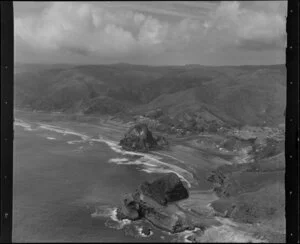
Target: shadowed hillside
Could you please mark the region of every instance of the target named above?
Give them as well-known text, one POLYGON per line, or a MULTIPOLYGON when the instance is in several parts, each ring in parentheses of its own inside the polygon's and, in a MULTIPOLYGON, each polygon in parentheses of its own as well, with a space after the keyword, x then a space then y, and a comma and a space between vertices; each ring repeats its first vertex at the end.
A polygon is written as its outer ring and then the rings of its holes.
POLYGON ((75 113, 100 114, 109 114, 113 115, 121 112, 126 113, 141 114, 153 109, 162 108, 170 117, 180 117, 187 113, 204 113, 208 120, 218 120, 234 124, 265 125, 278 125, 284 121, 283 113, 285 106, 285 90, 286 74, 284 65, 264 66, 235 66, 209 67, 197 65, 175 66, 160 66, 162 67, 123 64, 107 65, 87 65, 83 66, 65 65, 28 65, 17 64, 15 68, 15 106, 19 108, 28 108, 37 110, 56 111, 75 113))

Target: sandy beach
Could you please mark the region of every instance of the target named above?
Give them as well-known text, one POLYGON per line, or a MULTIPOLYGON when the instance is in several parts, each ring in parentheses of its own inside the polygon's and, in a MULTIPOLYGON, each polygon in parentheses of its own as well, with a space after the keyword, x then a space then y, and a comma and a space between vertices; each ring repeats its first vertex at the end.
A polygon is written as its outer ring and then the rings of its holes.
MULTIPOLYGON (((254 237, 251 233, 247 233, 247 225, 242 223, 227 222, 221 217, 215 217, 216 213, 212 207, 212 203, 216 202, 219 198, 213 190, 213 185, 207 181, 207 177, 210 172, 221 166, 231 165, 237 155, 236 153, 223 152, 216 148, 209 148, 212 150, 206 150, 202 143, 197 143, 202 137, 178 140, 171 143, 170 149, 143 153, 131 152, 123 150, 118 144, 119 140, 123 137, 125 133, 134 123, 123 123, 120 121, 114 120, 109 117, 92 117, 77 115, 75 119, 70 119, 70 116, 56 113, 29 112, 21 111, 15 111, 15 124, 21 126, 26 130, 34 130, 38 128, 47 131, 55 132, 61 135, 73 136, 74 139, 68 141, 68 144, 73 145, 84 142, 90 145, 97 143, 104 143, 112 150, 121 157, 111 158, 108 162, 118 165, 132 165, 137 167, 142 166, 141 171, 151 175, 161 174, 171 172, 176 173, 182 180, 190 190, 190 194, 189 198, 178 203, 178 207, 188 210, 199 216, 203 223, 207 228, 204 234, 196 235, 197 231, 186 233, 184 240, 188 241, 187 236, 193 236, 199 241, 222 241, 223 238, 230 240, 259 242, 264 240, 254 237), (226 237, 221 233, 226 230, 226 237), (219 234, 213 234, 216 230, 219 234)), ((55 140, 55 137, 47 136, 48 141, 55 140)), ((179 238, 179 234, 175 235, 179 238)))

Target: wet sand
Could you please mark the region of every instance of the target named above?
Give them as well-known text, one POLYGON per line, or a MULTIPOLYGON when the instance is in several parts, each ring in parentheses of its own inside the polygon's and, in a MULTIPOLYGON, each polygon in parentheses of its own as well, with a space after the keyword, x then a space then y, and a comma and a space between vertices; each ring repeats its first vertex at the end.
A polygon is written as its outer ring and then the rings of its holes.
MULTIPOLYGON (((108 117, 104 118, 89 118, 85 116, 78 116, 75 121, 71 120, 66 116, 59 114, 36 113, 17 111, 15 114, 22 117, 23 119, 34 120, 47 129, 67 128, 67 131, 71 136, 74 130, 80 136, 82 140, 89 140, 90 143, 97 142, 104 142, 114 150, 119 153, 123 154, 127 159, 130 155, 144 158, 144 163, 140 158, 134 161, 136 165, 140 164, 144 165, 149 164, 145 172, 150 173, 165 173, 173 171, 177 173, 190 184, 190 198, 179 203, 180 207, 190 210, 206 219, 211 219, 211 227, 207 229, 207 233, 211 232, 217 225, 213 224, 217 222, 222 223, 214 217, 214 211, 209 205, 218 198, 212 190, 212 184, 206 180, 207 175, 211 170, 223 165, 229 164, 230 162, 221 158, 218 153, 213 154, 187 145, 186 140, 178 141, 175 144, 173 143, 169 150, 163 150, 146 154, 127 152, 122 151, 117 145, 124 134, 132 124, 119 122, 108 117), (151 167, 151 163, 155 163, 155 167, 151 167), (156 169, 159 164, 159 170, 156 169)), ((125 164, 129 162, 119 157, 115 162, 125 164)), ((230 227, 232 231, 234 234, 234 227, 230 227)), ((252 239, 247 237, 245 240, 252 239)), ((215 239, 217 242, 222 240, 215 239)), ((186 234, 191 236, 191 233, 186 234)))

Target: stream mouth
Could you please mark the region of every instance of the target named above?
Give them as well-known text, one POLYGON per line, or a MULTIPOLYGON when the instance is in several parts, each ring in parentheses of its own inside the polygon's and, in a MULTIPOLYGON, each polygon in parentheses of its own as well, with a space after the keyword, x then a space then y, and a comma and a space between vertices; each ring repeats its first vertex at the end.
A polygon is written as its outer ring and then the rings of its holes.
MULTIPOLYGON (((245 230, 247 226, 241 223, 236 223, 225 218, 216 217, 211 202, 218 199, 211 188, 203 187, 198 174, 204 168, 208 171, 206 167, 196 169, 195 164, 209 163, 210 157, 205 161, 193 162, 193 165, 189 165, 188 151, 183 151, 182 156, 180 150, 167 152, 161 151, 156 151, 148 153, 141 153, 123 150, 117 142, 104 136, 96 138, 100 131, 92 131, 84 132, 84 126, 78 131, 72 127, 66 128, 58 122, 54 125, 50 123, 31 122, 27 120, 15 119, 16 133, 15 139, 18 152, 14 166, 17 175, 15 185, 18 189, 22 189, 21 197, 16 200, 15 210, 23 214, 27 213, 37 218, 43 214, 44 209, 35 205, 30 199, 35 199, 36 204, 49 200, 49 215, 61 229, 60 236, 67 239, 69 234, 74 231, 72 226, 65 227, 59 223, 66 223, 66 219, 75 218, 74 214, 83 219, 87 217, 83 210, 86 206, 80 204, 73 206, 74 202, 79 202, 83 199, 88 199, 83 203, 92 206, 96 206, 94 212, 89 214, 88 220, 75 222, 74 229, 82 229, 86 235, 86 241, 93 236, 104 234, 113 236, 112 232, 104 229, 118 230, 129 237, 168 241, 173 240, 188 242, 220 242, 224 241, 237 242, 267 242, 262 238, 257 238, 245 230), (135 221, 125 220, 119 220, 116 216, 118 204, 123 193, 131 192, 145 180, 154 179, 167 173, 175 173, 190 191, 188 199, 178 202, 179 206, 203 219, 209 218, 212 223, 206 225, 205 229, 196 228, 178 233, 170 233, 156 225, 150 224, 148 220, 135 221), (48 150, 40 155, 37 150, 32 151, 31 145, 37 148, 44 146, 48 150), (34 188, 30 187, 38 178, 43 184, 34 184, 34 188), (101 203, 104 199, 110 203, 105 207, 101 203), (144 228, 151 228, 150 232, 145 234, 144 228), (61 206, 65 212, 55 208, 55 206, 61 206), (54 216, 57 211, 61 214, 58 218, 54 216), (96 231, 94 225, 98 225, 99 234, 96 231), (55 193, 51 195, 46 193, 50 191, 55 193), (67 210, 72 205, 72 211, 67 210)), ((25 230, 16 227, 17 235, 39 235, 31 233, 21 233, 25 230)), ((53 234, 51 230, 52 226, 43 230, 49 235, 53 234)), ((16 219, 16 226, 20 226, 20 220, 16 219)), ((37 239, 43 239, 43 236, 38 236, 37 239)), ((36 222, 43 223, 42 219, 36 222)))

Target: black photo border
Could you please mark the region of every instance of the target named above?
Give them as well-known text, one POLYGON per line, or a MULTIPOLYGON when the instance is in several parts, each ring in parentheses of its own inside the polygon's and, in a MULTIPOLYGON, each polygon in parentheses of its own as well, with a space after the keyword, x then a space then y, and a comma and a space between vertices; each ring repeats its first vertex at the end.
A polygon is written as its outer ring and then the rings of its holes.
MULTIPOLYGON (((299 1, 295 0, 288 0, 287 22, 286 26, 287 34, 286 61, 287 75, 286 86, 287 92, 285 118, 286 127, 285 134, 285 148, 286 170, 285 174, 286 202, 286 241, 293 243, 300 243, 299 236, 299 211, 300 207, 299 200, 299 114, 299 19, 299 1)), ((13 1, 1 1, 1 84, 1 158, 0 171, 1 177, 0 208, 1 212, 0 235, 0 243, 7 243, 12 242, 12 214, 13 182, 13 140, 14 136, 13 125, 13 103, 14 99, 13 84, 14 58, 14 42, 13 1)))
POLYGON ((285 158, 286 162, 285 181, 286 208, 286 241, 293 243, 300 243, 299 232, 300 225, 299 218, 299 211, 300 207, 299 200, 299 169, 300 171, 299 162, 299 5, 299 1, 289 0, 288 3, 286 29, 287 35, 286 58, 287 78, 286 82, 287 97, 286 95, 285 128, 285 158))
POLYGON ((13 5, 13 1, 1 1, 1 69, 1 157, 0 172, 1 176, 0 193, 0 209, 1 213, 0 234, 0 243, 5 242, 7 243, 12 241, 12 209, 13 187, 13 99, 13 83, 14 61, 14 38, 13 5))

